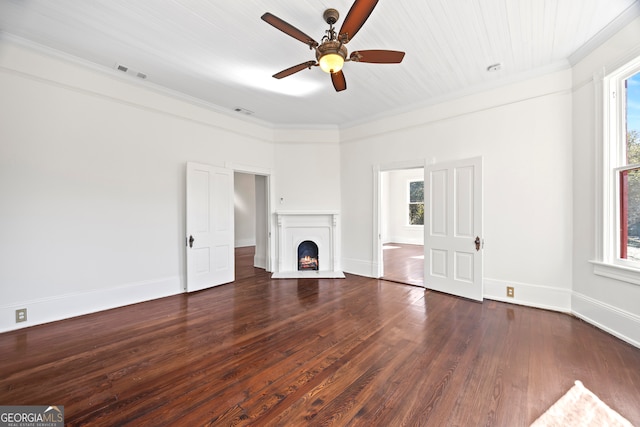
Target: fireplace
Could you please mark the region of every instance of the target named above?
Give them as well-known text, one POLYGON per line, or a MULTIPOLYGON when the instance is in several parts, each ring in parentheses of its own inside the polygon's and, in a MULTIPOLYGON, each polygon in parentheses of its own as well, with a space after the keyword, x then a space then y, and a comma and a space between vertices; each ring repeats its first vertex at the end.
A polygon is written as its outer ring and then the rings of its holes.
POLYGON ((298 245, 297 251, 298 267, 298 271, 309 270, 319 270, 318 250, 318 246, 312 241, 307 240, 302 242, 298 245))
POLYGON ((345 278, 339 266, 339 224, 337 212, 317 211, 276 211, 277 228, 276 257, 273 278, 303 278, 307 277, 320 278, 345 278))

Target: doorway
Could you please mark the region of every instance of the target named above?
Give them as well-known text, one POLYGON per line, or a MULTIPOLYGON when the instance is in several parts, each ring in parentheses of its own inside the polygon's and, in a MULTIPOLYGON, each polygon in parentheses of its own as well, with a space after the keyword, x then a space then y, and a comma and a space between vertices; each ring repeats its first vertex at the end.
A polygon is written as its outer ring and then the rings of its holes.
POLYGON ((235 228, 234 232, 235 272, 236 280, 251 277, 268 270, 269 249, 268 212, 268 176, 253 173, 234 171, 234 218, 235 228))
POLYGON ((443 163, 423 162, 419 165, 414 161, 374 166, 374 232, 373 241, 376 242, 373 259, 373 277, 384 278, 384 244, 391 240, 383 227, 387 226, 385 211, 394 201, 385 197, 385 192, 392 193, 385 182, 386 172, 395 170, 423 168, 424 213, 423 240, 424 271, 422 287, 480 301, 483 299, 483 257, 482 216, 483 204, 482 167, 483 161, 482 156, 443 163))
POLYGON ((387 170, 381 171, 379 175, 380 195, 380 226, 381 266, 380 277, 387 280, 424 287, 424 168, 421 166, 387 170))

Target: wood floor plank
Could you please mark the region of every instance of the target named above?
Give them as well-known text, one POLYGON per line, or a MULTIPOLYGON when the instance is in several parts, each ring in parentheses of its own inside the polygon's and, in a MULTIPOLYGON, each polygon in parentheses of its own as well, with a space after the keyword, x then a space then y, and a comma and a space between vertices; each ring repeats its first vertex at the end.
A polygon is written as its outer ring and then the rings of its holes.
POLYGON ((305 425, 370 426, 412 425, 427 426, 455 425, 527 426, 579 380, 630 421, 640 425, 640 350, 576 318, 563 314, 491 301, 479 303, 397 283, 348 275, 346 279, 302 279, 272 280, 269 274, 252 266, 252 255, 247 252, 238 266, 239 278, 236 282, 187 295, 180 295, 53 323, 0 334, 0 405, 64 404, 67 425, 109 426, 114 425, 241 425, 280 426, 305 425))

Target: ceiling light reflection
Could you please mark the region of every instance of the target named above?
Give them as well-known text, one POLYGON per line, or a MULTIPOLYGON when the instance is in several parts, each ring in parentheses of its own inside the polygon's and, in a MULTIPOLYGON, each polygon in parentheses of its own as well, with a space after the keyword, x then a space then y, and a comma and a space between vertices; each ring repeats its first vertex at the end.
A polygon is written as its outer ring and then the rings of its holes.
MULTIPOLYGON (((225 74, 231 78, 236 83, 290 96, 304 96, 322 90, 323 86, 320 82, 314 80, 308 76, 300 75, 296 75, 281 79, 276 79, 271 76, 274 74, 273 70, 267 70, 263 68, 259 68, 243 66, 231 67, 225 74)), ((300 74, 311 71, 309 70, 303 70, 300 74)))

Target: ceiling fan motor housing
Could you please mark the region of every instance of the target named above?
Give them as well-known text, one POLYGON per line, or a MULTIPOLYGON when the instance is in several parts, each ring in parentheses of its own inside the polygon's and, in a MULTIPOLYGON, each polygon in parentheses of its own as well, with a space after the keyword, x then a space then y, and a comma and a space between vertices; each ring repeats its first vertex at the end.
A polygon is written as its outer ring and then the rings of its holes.
POLYGON ((339 17, 339 13, 336 9, 330 8, 331 9, 326 9, 323 14, 323 18, 327 24, 332 25, 336 23, 338 21, 339 17))
POLYGON ((348 52, 346 47, 340 42, 336 40, 329 40, 324 42, 316 48, 316 57, 318 60, 323 56, 330 53, 334 53, 338 54, 344 58, 342 59, 346 59, 348 52))

